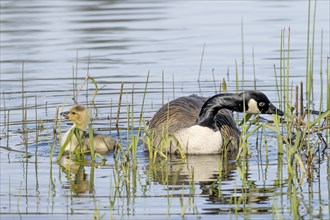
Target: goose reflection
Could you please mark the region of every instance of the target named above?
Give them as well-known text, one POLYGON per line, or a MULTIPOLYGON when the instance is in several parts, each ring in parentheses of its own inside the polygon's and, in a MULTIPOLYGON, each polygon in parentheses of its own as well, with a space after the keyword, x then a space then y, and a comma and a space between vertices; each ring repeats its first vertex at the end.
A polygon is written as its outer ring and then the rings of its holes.
POLYGON ((168 161, 158 161, 155 163, 149 164, 148 169, 152 174, 153 180, 161 184, 165 184, 176 185, 180 186, 183 184, 189 184, 193 179, 195 185, 197 183, 201 185, 214 183, 219 177, 220 172, 223 179, 231 179, 231 175, 236 168, 236 163, 233 159, 235 155, 227 155, 227 158, 223 158, 224 155, 190 155, 184 160, 178 158, 174 156, 168 161))
MULTIPOLYGON (((154 181, 163 185, 168 186, 168 189, 182 192, 183 186, 190 188, 194 185, 196 190, 198 188, 194 193, 200 194, 205 200, 205 204, 214 204, 221 205, 202 209, 202 213, 209 214, 219 214, 230 211, 233 212, 237 211, 240 212, 244 211, 244 207, 238 205, 243 201, 249 207, 249 211, 255 213, 261 213, 265 211, 263 204, 267 203, 271 204, 271 197, 275 191, 284 186, 280 184, 258 185, 257 180, 248 178, 250 172, 248 166, 242 174, 243 176, 239 175, 238 168, 241 173, 243 164, 238 164, 235 159, 235 155, 229 155, 226 159, 219 155, 188 155, 186 160, 179 159, 174 157, 167 161, 158 161, 155 163, 150 163, 148 167, 154 181)), ((181 196, 183 194, 173 193, 173 196, 181 196)), ((188 191, 185 196, 189 197, 190 195, 188 191)))

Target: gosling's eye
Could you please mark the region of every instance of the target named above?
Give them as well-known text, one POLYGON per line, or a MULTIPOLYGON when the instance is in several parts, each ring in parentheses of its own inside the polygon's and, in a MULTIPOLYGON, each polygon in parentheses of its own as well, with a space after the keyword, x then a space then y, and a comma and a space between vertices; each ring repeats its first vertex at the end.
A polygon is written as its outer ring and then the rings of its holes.
POLYGON ((258 104, 260 107, 264 107, 265 105, 265 103, 263 102, 259 102, 259 104, 258 104))
POLYGON ((76 113, 75 112, 71 112, 71 114, 75 115, 76 113))

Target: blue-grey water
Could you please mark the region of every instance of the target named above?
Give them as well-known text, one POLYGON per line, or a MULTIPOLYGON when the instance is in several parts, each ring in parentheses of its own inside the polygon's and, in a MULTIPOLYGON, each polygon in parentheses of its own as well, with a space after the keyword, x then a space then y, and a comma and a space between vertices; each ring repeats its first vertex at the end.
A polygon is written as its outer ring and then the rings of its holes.
MULTIPOLYGON (((67 0, 63 1, 17 0, 2 0, 1 5, 1 35, 0 122, 1 126, 0 171, 1 178, 0 207, 1 219, 46 219, 108 218, 121 219, 209 219, 230 218, 329 219, 330 184, 328 179, 330 163, 327 154, 315 161, 312 178, 301 175, 301 181, 289 178, 286 155, 278 155, 276 134, 271 131, 255 134, 249 138, 251 154, 247 162, 226 161, 219 172, 220 157, 210 156, 189 157, 186 161, 175 159, 152 166, 141 143, 137 148, 137 167, 126 173, 124 167, 117 168, 113 153, 109 153, 105 166, 86 164, 72 164, 70 169, 66 168, 67 161, 62 161, 61 166, 55 161, 58 150, 57 144, 54 156, 50 159, 50 149, 53 142, 53 129, 56 107, 66 111, 73 103, 72 96, 81 86, 87 74, 95 79, 99 88, 95 101, 97 112, 93 113, 95 128, 105 135, 111 135, 123 144, 130 143, 130 133, 128 128, 129 115, 134 111, 133 126, 138 126, 148 72, 150 76, 144 104, 144 120, 149 120, 154 112, 165 102, 179 96, 191 94, 210 96, 220 91, 220 84, 225 78, 228 91, 236 91, 236 70, 239 78, 239 89, 253 89, 255 74, 257 89, 265 92, 274 103, 280 105, 276 90, 275 71, 278 77, 281 72, 281 33, 283 33, 283 53, 286 58, 290 47, 290 63, 284 58, 285 67, 289 64, 290 84, 293 88, 301 82, 306 85, 306 61, 308 33, 308 1, 254 1, 250 0, 232 1, 99 1, 67 0), (120 135, 115 131, 120 89, 123 81, 123 96, 119 123, 120 135), (24 119, 29 133, 26 137, 21 133, 24 119), (294 190, 299 201, 293 201, 290 195, 294 190), (30 154, 26 159, 26 145, 30 154), (22 112, 22 102, 27 110, 22 112), (242 166, 246 172, 242 177, 242 166)), ((314 45, 313 106, 318 109, 326 77, 327 57, 330 51, 329 34, 329 0, 318 0, 316 6, 314 45)), ((90 81, 77 96, 78 103, 91 103, 95 85, 90 81)), ((312 28, 315 2, 311 1, 310 6, 312 28)), ((61 120, 61 130, 66 131, 70 125, 61 120)), ((308 34, 312 43, 313 27, 308 34)))

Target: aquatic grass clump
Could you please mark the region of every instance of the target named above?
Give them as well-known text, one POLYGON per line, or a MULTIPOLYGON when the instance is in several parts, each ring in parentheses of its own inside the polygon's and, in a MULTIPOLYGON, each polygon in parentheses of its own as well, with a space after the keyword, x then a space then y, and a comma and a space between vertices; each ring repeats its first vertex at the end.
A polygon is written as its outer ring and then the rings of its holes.
POLYGON ((78 144, 74 152, 75 156, 76 156, 81 159, 81 158, 79 157, 84 156, 84 149, 83 151, 84 145, 84 138, 85 132, 82 130, 78 128, 72 128, 67 138, 62 146, 60 146, 60 149, 56 160, 59 161, 61 158, 67 146, 72 143, 74 138, 78 141, 78 144))
POLYGON ((311 6, 309 1, 308 29, 306 67, 306 94, 302 93, 304 92, 303 83, 300 83, 300 91, 299 86, 295 86, 296 96, 294 101, 292 93, 294 87, 288 83, 291 81, 290 70, 290 28, 288 28, 287 41, 287 48, 285 48, 285 30, 281 30, 280 70, 280 74, 278 77, 275 69, 275 78, 279 78, 276 83, 280 104, 285 110, 285 116, 284 120, 279 121, 277 116, 273 116, 274 126, 264 125, 267 128, 272 130, 277 133, 278 154, 286 154, 288 168, 288 172, 291 178, 298 177, 296 170, 296 166, 301 168, 303 175, 307 173, 309 178, 312 178, 312 170, 313 158, 318 154, 323 154, 328 147, 329 141, 325 141, 328 137, 330 128, 327 122, 330 114, 329 95, 329 82, 328 59, 326 69, 327 102, 323 101, 323 83, 322 64, 323 32, 321 35, 320 75, 321 83, 321 91, 319 110, 314 110, 312 95, 313 94, 314 56, 315 17, 316 9, 316 1, 314 11, 313 33, 310 32, 311 28, 310 16, 311 6), (326 111, 322 108, 326 105, 326 111), (287 53, 283 53, 286 49, 287 53))
MULTIPOLYGON (((90 150, 91 151, 86 151, 84 148, 86 140, 86 132, 83 130, 79 128, 75 127, 71 129, 63 145, 61 146, 56 160, 59 161, 61 158, 67 146, 72 144, 73 140, 75 140, 78 142, 76 148, 75 146, 74 152, 70 152, 70 157, 72 156, 71 153, 73 153, 76 159, 81 160, 83 160, 84 156, 85 153, 89 153, 90 152, 92 157, 92 160, 95 161, 96 157, 97 156, 98 156, 103 160, 105 160, 105 158, 94 150, 94 131, 92 123, 91 122, 88 126, 88 142, 90 150)), ((95 87, 91 101, 91 107, 92 105, 95 109, 96 108, 95 103, 94 101, 99 90, 98 85, 95 79, 90 76, 88 74, 82 84, 78 90, 74 95, 73 100, 76 102, 78 96, 80 92, 84 85, 88 85, 88 81, 91 81, 94 85, 95 87)), ((56 118, 55 122, 55 124, 57 120, 56 118)), ((57 114, 56 117, 57 119, 57 114)))

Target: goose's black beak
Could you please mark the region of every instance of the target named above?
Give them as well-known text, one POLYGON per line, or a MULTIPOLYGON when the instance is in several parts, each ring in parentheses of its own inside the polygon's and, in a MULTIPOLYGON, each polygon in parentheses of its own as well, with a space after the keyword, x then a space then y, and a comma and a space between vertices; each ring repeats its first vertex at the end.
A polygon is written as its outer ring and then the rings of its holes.
POLYGON ((267 111, 266 110, 266 114, 276 114, 280 116, 283 116, 284 114, 285 113, 281 110, 277 108, 271 103, 269 103, 269 107, 267 111))
POLYGON ((69 115, 68 117, 69 113, 69 111, 65 111, 67 112, 62 112, 59 114, 65 118, 65 119, 69 119, 69 115))

